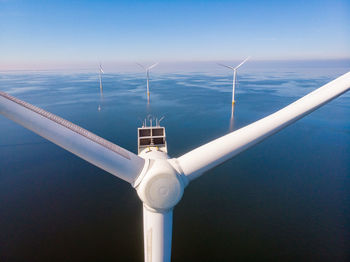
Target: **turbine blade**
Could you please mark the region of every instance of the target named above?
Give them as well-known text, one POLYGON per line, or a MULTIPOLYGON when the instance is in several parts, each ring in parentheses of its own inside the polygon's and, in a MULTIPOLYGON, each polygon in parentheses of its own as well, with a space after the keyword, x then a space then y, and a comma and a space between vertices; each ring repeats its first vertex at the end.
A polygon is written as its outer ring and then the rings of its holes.
POLYGON ((135 63, 143 69, 146 70, 146 68, 141 64, 139 63, 135 63))
POLYGON ((237 66, 234 68, 236 70, 244 64, 250 57, 251 56, 248 57, 244 60, 237 66))
POLYGON ((158 62, 148 67, 147 70, 149 70, 153 68, 159 64, 158 62))
POLYGON ((104 69, 103 71, 102 65, 103 64, 99 63, 99 69, 100 73, 103 73, 104 75, 104 69))
POLYGON ((222 64, 218 63, 218 65, 228 68, 232 70, 234 70, 234 68, 233 67, 222 64))
POLYGON ((143 208, 144 244, 144 262, 170 262, 171 258, 171 252, 172 230, 173 211, 172 210, 161 212, 154 212, 150 210, 144 205, 143 208))
POLYGON ((144 159, 82 128, 66 120, 7 94, 0 91, 0 114, 21 125, 48 140, 54 143, 96 166, 132 184, 140 173, 145 163, 144 159))
POLYGON ((178 158, 177 160, 185 175, 191 180, 195 179, 207 171, 233 157, 243 151, 253 146, 310 113, 328 102, 346 92, 350 89, 350 72, 345 74, 319 88, 282 109, 262 119, 210 142, 191 151, 178 158))

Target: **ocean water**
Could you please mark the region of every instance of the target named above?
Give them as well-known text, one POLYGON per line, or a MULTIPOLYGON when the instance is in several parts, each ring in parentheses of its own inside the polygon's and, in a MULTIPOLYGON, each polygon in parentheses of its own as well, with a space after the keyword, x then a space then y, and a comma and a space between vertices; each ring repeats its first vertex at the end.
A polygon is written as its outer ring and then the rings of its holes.
MULTIPOLYGON (((350 93, 347 93, 279 133, 212 170, 190 184, 186 189, 183 198, 174 211, 172 261, 349 261, 350 254, 350 93)), ((267 66, 251 68, 247 67, 239 72, 234 119, 231 119, 231 76, 229 71, 199 72, 151 73, 151 100, 148 106, 145 95, 145 76, 140 73, 107 73, 103 76, 104 98, 100 100, 98 77, 96 73, 32 72, 1 72, 0 77, 0 90, 8 93, 71 121, 133 152, 137 152, 137 130, 146 116, 165 117, 162 123, 166 128, 169 156, 177 157, 196 147, 255 121, 274 112, 349 70, 346 66, 328 67, 267 66)), ((142 204, 131 186, 10 121, 0 115, 0 261, 143 261, 142 204)))

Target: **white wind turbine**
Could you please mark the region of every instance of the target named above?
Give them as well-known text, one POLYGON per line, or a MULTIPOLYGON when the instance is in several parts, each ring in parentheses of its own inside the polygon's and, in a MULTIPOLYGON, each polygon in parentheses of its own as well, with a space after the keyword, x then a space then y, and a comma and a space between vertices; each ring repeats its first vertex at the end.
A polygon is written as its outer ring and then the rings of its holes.
POLYGON ((100 105, 98 107, 98 111, 102 110, 101 109, 101 104, 103 100, 103 94, 102 79, 102 74, 104 74, 104 72, 101 64, 100 62, 99 69, 99 75, 100 91, 100 105))
POLYGON ((234 105, 235 101, 235 88, 237 81, 236 82, 237 74, 237 69, 243 65, 250 57, 248 57, 244 60, 241 63, 235 67, 229 66, 222 64, 218 64, 221 66, 231 69, 233 72, 233 79, 232 96, 232 106, 234 105))
POLYGON ((315 110, 328 102, 344 93, 350 89, 350 71, 336 79, 310 93, 280 110, 262 119, 201 146, 177 158, 170 158, 165 151, 153 145, 153 139, 160 139, 159 130, 163 129, 161 133, 165 139, 165 129, 157 125, 157 137, 149 137, 152 132, 140 127, 139 131, 144 139, 150 139, 152 143, 137 155, 110 142, 68 121, 0 91, 0 113, 11 120, 25 127, 89 162, 130 183, 136 190, 139 197, 143 203, 144 247, 145 262, 169 262, 171 258, 171 248, 173 209, 182 197, 185 187, 193 180, 199 177, 205 172, 213 168, 243 151, 253 146, 315 110))
POLYGON ((146 71, 147 81, 147 87, 146 91, 148 103, 150 100, 149 84, 149 74, 150 70, 159 64, 160 63, 156 63, 146 68, 146 67, 141 64, 137 63, 137 65, 138 65, 146 71))

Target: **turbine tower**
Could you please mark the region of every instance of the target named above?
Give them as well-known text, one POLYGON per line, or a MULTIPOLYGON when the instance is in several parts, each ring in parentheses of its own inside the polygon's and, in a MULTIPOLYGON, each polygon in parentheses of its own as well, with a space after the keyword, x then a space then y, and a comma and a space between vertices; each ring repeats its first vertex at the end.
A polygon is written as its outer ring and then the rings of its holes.
POLYGON ((101 105, 103 100, 103 94, 102 79, 102 74, 104 74, 104 73, 101 63, 99 65, 99 75, 100 91, 100 105, 98 107, 98 111, 102 110, 101 109, 101 105))
POLYGON ((149 83, 149 74, 150 70, 159 64, 160 63, 156 63, 146 68, 147 67, 145 67, 141 64, 137 63, 138 65, 146 71, 147 81, 147 87, 146 91, 147 99, 148 103, 150 100, 149 83))
POLYGON ((282 109, 264 118, 201 146, 177 158, 170 158, 167 153, 164 127, 160 127, 157 121, 155 126, 144 126, 138 130, 139 148, 139 154, 137 155, 106 140, 64 119, 18 99, 0 91, 0 114, 19 124, 117 177, 124 180, 133 186, 143 204, 144 258, 146 262, 169 262, 171 258, 171 252, 173 209, 181 199, 185 189, 192 180, 199 178, 202 174, 226 161, 267 138, 312 112, 350 89, 350 71, 338 78, 319 88, 282 109))
POLYGON ((247 57, 247 58, 240 63, 240 64, 235 67, 229 66, 222 64, 218 64, 221 66, 231 69, 233 72, 233 79, 232 96, 232 106, 234 105, 235 101, 235 91, 236 81, 237 73, 237 69, 243 65, 250 57, 247 57))

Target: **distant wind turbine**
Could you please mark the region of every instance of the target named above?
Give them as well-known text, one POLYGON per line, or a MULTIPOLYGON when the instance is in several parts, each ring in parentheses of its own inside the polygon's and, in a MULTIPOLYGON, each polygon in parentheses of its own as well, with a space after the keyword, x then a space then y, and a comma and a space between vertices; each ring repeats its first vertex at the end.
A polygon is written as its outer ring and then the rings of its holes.
POLYGON ((104 72, 101 64, 100 62, 99 69, 99 74, 100 90, 100 105, 98 107, 98 111, 102 110, 101 109, 101 104, 103 100, 103 94, 102 79, 102 74, 104 74, 104 72))
POLYGON ((177 158, 170 158, 167 153, 165 128, 159 126, 160 119, 155 125, 146 126, 146 122, 138 131, 139 154, 137 155, 78 126, 64 119, 5 93, 0 91, 0 114, 19 124, 98 167, 131 184, 135 189, 143 205, 144 257, 145 262, 169 262, 171 258, 171 252, 173 213, 174 208, 181 199, 188 184, 213 168, 232 158, 300 119, 344 93, 350 89, 350 71, 278 111, 255 122, 194 149, 177 158))
POLYGON ((146 90, 148 103, 150 99, 149 84, 149 75, 150 69, 151 69, 158 65, 160 63, 156 63, 146 68, 146 67, 141 64, 137 63, 137 65, 138 65, 146 71, 147 79, 147 88, 146 90))
POLYGON ((235 67, 229 66, 223 64, 219 64, 219 65, 230 69, 233 70, 233 81, 232 98, 232 106, 234 105, 235 101, 235 91, 236 81, 237 73, 237 69, 243 65, 250 57, 247 57, 247 58, 240 63, 240 64, 235 67))

